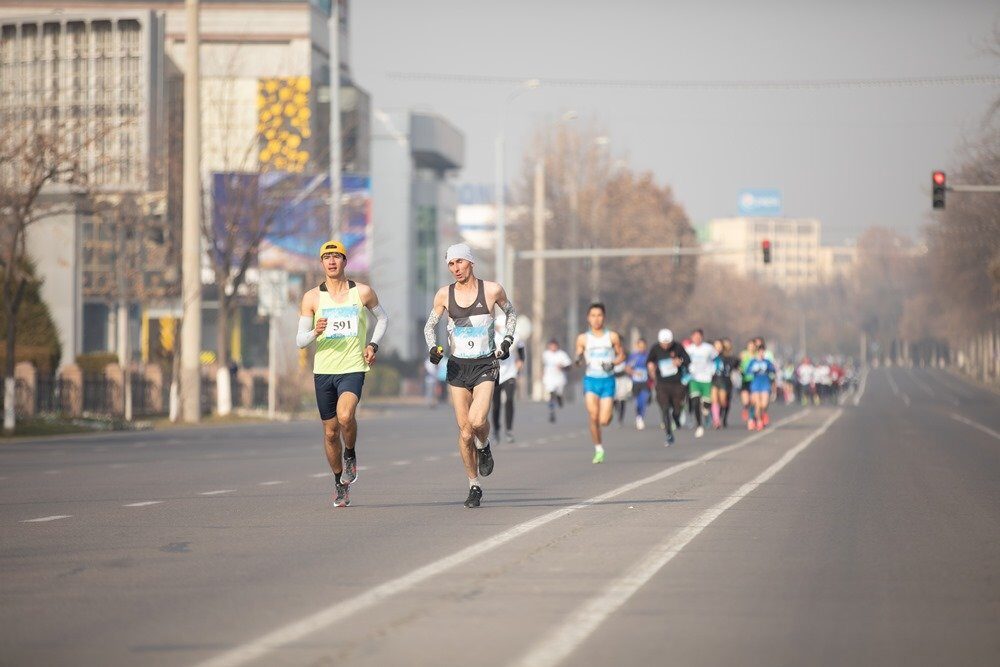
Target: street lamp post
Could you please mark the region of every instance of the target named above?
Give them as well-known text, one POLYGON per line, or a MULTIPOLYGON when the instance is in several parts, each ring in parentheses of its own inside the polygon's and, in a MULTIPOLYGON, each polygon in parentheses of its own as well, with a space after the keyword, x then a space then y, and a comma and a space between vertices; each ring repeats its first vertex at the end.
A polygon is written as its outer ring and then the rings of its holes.
POLYGON ((496 154, 495 172, 496 238, 496 261, 495 273, 499 283, 504 284, 506 279, 506 261, 505 178, 505 134, 506 116, 510 103, 524 92, 536 89, 540 86, 540 81, 536 79, 528 79, 517 86, 507 97, 502 109, 500 132, 496 140, 495 148, 496 154))

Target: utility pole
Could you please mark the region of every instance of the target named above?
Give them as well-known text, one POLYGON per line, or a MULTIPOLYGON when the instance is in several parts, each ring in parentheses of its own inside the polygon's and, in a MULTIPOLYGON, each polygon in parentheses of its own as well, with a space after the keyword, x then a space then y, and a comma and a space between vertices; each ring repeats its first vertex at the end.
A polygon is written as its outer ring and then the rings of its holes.
POLYGON ((126 421, 131 423, 133 416, 131 376, 129 367, 131 356, 128 303, 128 282, 125 275, 129 262, 125 227, 127 214, 137 212, 131 202, 127 203, 120 196, 116 205, 117 213, 116 220, 117 226, 117 251, 116 274, 118 298, 117 317, 117 342, 119 363, 123 374, 123 414, 126 421))
MULTIPOLYGON (((541 379, 542 375, 543 329, 545 306, 545 266, 543 257, 539 256, 533 260, 532 330, 531 335, 531 376, 532 400, 543 400, 541 379)), ((539 253, 545 251, 545 184, 544 163, 539 159, 535 166, 534 183, 534 250, 539 253)))
POLYGON ((182 318, 181 353, 181 397, 183 421, 197 423, 201 418, 200 397, 201 304, 201 224, 202 196, 200 176, 201 139, 200 134, 200 71, 199 0, 186 0, 186 65, 184 83, 183 197, 182 248, 182 318))
POLYGON ((341 181, 342 163, 340 100, 340 0, 332 0, 328 28, 329 32, 330 102, 329 137, 330 167, 329 165, 330 181, 329 223, 331 238, 339 239, 341 234, 341 195, 342 185, 341 181))
MULTIPOLYGON (((570 276, 568 302, 566 349, 570 349, 574 340, 579 331, 579 306, 578 263, 575 259, 570 264, 570 276)), ((577 248, 579 244, 578 195, 575 177, 571 175, 567 179, 567 190, 570 207, 570 244, 571 248, 577 248)))

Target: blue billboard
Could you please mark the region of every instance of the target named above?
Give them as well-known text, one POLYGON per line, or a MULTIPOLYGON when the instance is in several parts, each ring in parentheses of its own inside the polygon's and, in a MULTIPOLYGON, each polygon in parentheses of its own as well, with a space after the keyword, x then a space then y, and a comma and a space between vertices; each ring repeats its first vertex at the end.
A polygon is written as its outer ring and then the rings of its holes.
POLYGON ((780 191, 775 189, 746 189, 739 192, 738 207, 740 215, 753 217, 778 216, 782 214, 782 201, 780 191))

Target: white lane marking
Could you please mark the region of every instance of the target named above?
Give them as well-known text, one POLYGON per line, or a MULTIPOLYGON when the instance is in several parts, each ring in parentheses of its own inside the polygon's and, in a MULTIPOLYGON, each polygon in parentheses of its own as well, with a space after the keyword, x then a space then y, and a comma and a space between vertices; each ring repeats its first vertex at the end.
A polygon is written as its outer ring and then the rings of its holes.
POLYGON ((272 481, 267 481, 259 483, 260 486, 271 486, 283 484, 285 483, 284 481, 274 480, 272 481))
POLYGON ((545 444, 549 442, 549 438, 548 437, 544 437, 536 440, 537 444, 545 444))
POLYGON ((899 395, 899 388, 892 376, 890 371, 886 370, 886 376, 888 380, 894 395, 899 395))
POLYGON ((310 475, 311 477, 316 478, 321 478, 333 476, 334 473, 330 472, 325 472, 323 473, 319 473, 310 475))
POLYGON ((928 384, 922 380, 918 378, 911 368, 906 368, 907 372, 922 390, 933 396, 934 392, 928 384))
POLYGON ((951 412, 951 417, 956 420, 979 430, 999 440, 1000 440, 1000 433, 974 421, 951 412))
POLYGON ((235 492, 235 489, 223 489, 219 490, 215 490, 202 492, 198 495, 207 496, 211 496, 218 495, 235 492))
POLYGON ((726 511, 775 475, 823 433, 843 412, 839 409, 816 430, 793 447, 753 480, 742 485, 736 491, 721 502, 706 510, 672 536, 655 547, 632 569, 614 581, 600 594, 592 598, 573 613, 554 631, 537 644, 520 660, 513 664, 522 667, 545 667, 559 664, 590 636, 592 632, 621 607, 661 569, 676 556, 696 537, 726 511))
POLYGON ((358 466, 357 469, 359 471, 366 471, 370 469, 369 466, 358 466))
POLYGON ((123 505, 125 507, 143 507, 150 506, 163 503, 164 501, 155 500, 157 501, 145 501, 127 504, 123 505))
POLYGON ((523 442, 517 444, 517 448, 527 448, 529 447, 529 443, 525 442, 523 442))
POLYGON ((773 424, 768 431, 761 431, 731 445, 708 452, 700 457, 670 467, 650 476, 625 484, 605 493, 573 505, 561 508, 522 523, 399 577, 385 582, 351 598, 341 601, 200 663, 197 667, 234 667, 257 659, 284 645, 301 639, 414 587, 440 574, 478 558, 484 554, 533 530, 581 509, 606 501, 738 449, 808 414, 810 410, 806 409, 773 424))
POLYGON ((866 388, 866 384, 868 376, 869 371, 867 367, 862 371, 860 383, 856 394, 853 399, 853 405, 858 406, 866 388))
POLYGON ((70 518, 72 518, 72 515, 53 515, 51 516, 43 517, 32 519, 26 520, 22 520, 21 523, 25 523, 46 522, 70 518))
POLYGON ((423 459, 426 462, 431 462, 438 461, 440 457, 436 456, 428 456, 423 459))
POLYGON ((409 460, 399 460, 392 462, 392 465, 397 466, 403 466, 408 465, 412 462, 409 460))
POLYGON ((453 452, 449 455, 452 457, 457 457, 461 454, 458 452, 453 452))

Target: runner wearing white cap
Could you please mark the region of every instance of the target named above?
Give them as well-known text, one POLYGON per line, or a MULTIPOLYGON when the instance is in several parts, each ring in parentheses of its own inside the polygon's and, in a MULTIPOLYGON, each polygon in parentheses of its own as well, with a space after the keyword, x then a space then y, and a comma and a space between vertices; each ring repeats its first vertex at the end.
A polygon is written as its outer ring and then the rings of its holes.
POLYGON ((672 330, 664 328, 658 332, 658 344, 652 347, 647 358, 647 368, 650 375, 656 379, 656 398, 661 410, 665 431, 665 446, 669 446, 675 442, 674 427, 680 428, 680 415, 688 396, 687 386, 681 381, 690 362, 690 358, 682 345, 674 341, 672 330))
POLYGON ((437 342, 437 325, 443 313, 448 313, 448 341, 451 355, 447 367, 447 377, 459 430, 459 448, 469 481, 469 493, 464 505, 470 508, 479 507, 483 493, 479 477, 491 475, 494 465, 489 439, 490 429, 488 416, 499 371, 499 360, 509 358, 516 325, 516 313, 501 284, 478 279, 474 273, 475 258, 468 244, 461 243, 448 247, 445 260, 456 282, 440 288, 435 296, 432 308, 424 329, 425 340, 429 348, 429 360, 435 364, 439 364, 445 351, 437 342), (494 307, 499 307, 506 316, 503 338, 498 346, 494 340, 494 307))

